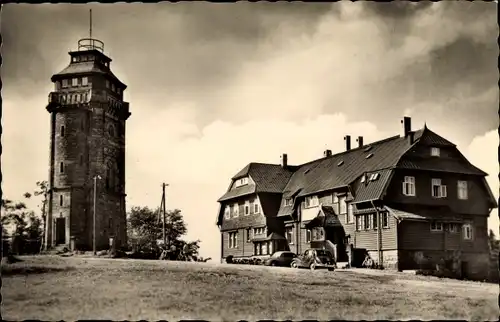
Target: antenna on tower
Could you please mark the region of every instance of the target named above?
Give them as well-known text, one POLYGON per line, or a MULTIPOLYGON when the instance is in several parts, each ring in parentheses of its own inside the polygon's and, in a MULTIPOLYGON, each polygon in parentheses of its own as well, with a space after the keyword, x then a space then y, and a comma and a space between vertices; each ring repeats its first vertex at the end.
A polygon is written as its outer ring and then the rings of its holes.
POLYGON ((88 38, 92 39, 92 9, 89 9, 90 21, 90 37, 88 38))
POLYGON ((92 38, 92 9, 89 9, 89 38, 84 38, 79 40, 78 43, 78 50, 97 50, 101 52, 102 53, 104 53, 104 43, 101 41, 97 39, 92 38))

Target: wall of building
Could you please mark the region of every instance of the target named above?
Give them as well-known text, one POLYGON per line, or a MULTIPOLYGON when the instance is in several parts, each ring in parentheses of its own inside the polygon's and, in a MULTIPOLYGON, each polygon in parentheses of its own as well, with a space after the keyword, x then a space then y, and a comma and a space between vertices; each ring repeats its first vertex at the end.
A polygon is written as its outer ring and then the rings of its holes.
POLYGON ((488 194, 480 178, 463 175, 440 173, 440 174, 422 171, 398 170, 395 174, 388 187, 386 200, 390 200, 395 203, 399 203, 423 205, 436 205, 449 206, 453 211, 463 214, 469 214, 486 215, 489 213, 488 194), (447 198, 434 198, 431 193, 432 185, 432 178, 440 178, 443 185, 447 185, 447 198), (415 186, 416 196, 407 196, 403 195, 402 187, 405 176, 415 176, 415 186), (458 180, 464 180, 468 182, 468 200, 463 200, 458 199, 458 189, 457 184, 458 180))

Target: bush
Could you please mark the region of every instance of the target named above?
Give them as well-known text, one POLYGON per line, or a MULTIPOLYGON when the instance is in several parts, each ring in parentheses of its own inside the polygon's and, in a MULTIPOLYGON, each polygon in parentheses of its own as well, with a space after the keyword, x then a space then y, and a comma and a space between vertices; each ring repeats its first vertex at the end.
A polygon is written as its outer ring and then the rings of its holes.
POLYGON ((229 264, 233 264, 233 258, 235 258, 231 255, 230 255, 226 257, 226 263, 229 264))

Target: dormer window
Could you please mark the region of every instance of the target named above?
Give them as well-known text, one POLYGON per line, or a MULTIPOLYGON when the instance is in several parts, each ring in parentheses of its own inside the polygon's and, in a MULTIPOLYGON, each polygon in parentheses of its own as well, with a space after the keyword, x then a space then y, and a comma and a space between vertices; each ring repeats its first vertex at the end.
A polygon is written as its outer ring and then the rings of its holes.
POLYGON ((291 198, 286 198, 285 201, 285 206, 292 206, 293 204, 293 199, 291 198))
POLYGON ((379 173, 373 173, 370 177, 370 181, 374 181, 378 179, 379 177, 379 173))
POLYGON ((431 156, 435 157, 439 157, 440 155, 440 148, 435 147, 431 147, 431 156))
POLYGON ((245 185, 249 184, 248 183, 248 177, 243 177, 245 178, 241 178, 237 180, 236 185, 237 187, 245 185))
POLYGON ((364 174, 361 178, 361 183, 364 183, 366 180, 366 175, 364 174))
POLYGON ((307 196, 305 199, 305 207, 307 208, 311 207, 315 207, 319 205, 319 200, 317 196, 307 196))

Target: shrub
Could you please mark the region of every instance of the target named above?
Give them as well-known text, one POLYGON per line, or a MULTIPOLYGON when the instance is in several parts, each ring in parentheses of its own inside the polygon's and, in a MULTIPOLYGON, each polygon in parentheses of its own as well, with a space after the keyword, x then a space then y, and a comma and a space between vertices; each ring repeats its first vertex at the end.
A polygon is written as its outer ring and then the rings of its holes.
POLYGON ((231 264, 233 264, 233 257, 234 256, 230 255, 226 257, 226 263, 231 264))

